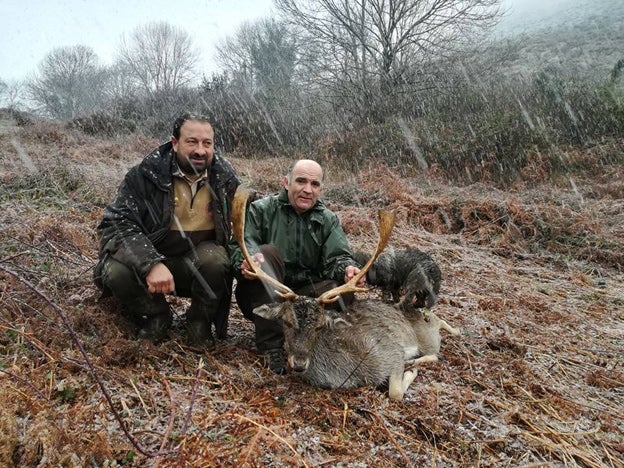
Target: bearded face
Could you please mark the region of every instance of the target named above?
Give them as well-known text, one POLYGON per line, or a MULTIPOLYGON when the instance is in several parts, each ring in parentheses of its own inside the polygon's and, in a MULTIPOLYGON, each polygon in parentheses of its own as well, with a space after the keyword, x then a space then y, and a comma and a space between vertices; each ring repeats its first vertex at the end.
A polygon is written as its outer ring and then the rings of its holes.
POLYGON ((188 120, 180 128, 180 134, 179 138, 172 137, 172 142, 178 164, 180 168, 189 178, 193 179, 198 177, 211 165, 214 154, 214 131, 210 123, 204 121, 188 120))

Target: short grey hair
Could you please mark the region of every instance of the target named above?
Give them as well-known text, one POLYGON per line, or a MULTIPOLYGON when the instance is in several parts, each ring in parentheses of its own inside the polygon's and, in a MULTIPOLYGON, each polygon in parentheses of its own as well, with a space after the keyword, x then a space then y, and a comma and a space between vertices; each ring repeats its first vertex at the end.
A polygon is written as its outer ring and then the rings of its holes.
MULTIPOLYGON (((299 160, 294 160, 289 166, 286 174, 286 178, 289 184, 291 180, 291 175, 294 168, 302 159, 297 159, 299 160)), ((321 182, 325 181, 324 180, 325 175, 325 171, 321 165, 317 161, 313 161, 320 165, 321 166, 322 176, 321 182)), ((314 160, 309 160, 312 161, 314 160)))

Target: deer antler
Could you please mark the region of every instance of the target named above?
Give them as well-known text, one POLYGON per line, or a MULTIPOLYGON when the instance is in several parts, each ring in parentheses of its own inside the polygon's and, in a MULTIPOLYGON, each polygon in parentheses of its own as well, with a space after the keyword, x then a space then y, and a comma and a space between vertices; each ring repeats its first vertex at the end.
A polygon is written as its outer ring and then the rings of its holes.
POLYGON ((292 299, 297 296, 291 289, 284 285, 274 278, 269 275, 253 262, 246 246, 244 238, 245 216, 247 202, 249 198, 250 192, 242 186, 239 186, 234 197, 231 217, 233 226, 233 234, 236 239, 245 260, 251 270, 246 270, 250 275, 266 283, 270 284, 276 288, 276 292, 284 299, 292 299))
POLYGON ((375 251, 373 255, 360 271, 360 272, 345 284, 324 293, 317 300, 321 303, 331 303, 337 300, 340 294, 352 292, 366 292, 369 288, 362 287, 358 287, 357 284, 365 275, 376 259, 386 246, 391 234, 395 221, 395 212, 381 211, 378 212, 379 222, 379 229, 380 237, 375 251))

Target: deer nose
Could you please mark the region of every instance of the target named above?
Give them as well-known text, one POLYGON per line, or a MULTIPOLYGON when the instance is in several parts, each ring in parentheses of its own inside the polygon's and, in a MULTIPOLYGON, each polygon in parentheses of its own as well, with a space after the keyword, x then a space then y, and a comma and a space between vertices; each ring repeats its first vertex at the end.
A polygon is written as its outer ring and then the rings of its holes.
POLYGON ((292 357, 290 364, 291 364, 292 371, 295 373, 302 373, 306 372, 307 369, 309 364, 309 359, 305 358, 292 357))

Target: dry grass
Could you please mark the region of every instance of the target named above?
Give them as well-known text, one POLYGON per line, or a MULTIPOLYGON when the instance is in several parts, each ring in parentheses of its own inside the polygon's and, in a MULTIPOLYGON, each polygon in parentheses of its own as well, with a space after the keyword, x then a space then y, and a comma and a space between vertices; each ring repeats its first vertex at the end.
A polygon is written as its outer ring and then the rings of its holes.
MULTIPOLYGON (((346 467, 431 466, 624 466, 624 344, 623 207, 622 190, 603 189, 622 180, 622 167, 605 168, 613 175, 609 180, 577 179, 574 184, 521 186, 505 192, 483 184, 461 187, 447 186, 438 172, 405 179, 384 167, 356 174, 331 174, 327 183, 327 200, 338 213, 354 248, 371 249, 376 241, 375 211, 382 206, 397 210, 398 220, 391 242, 394 247, 413 245, 429 252, 439 263, 445 276, 436 313, 464 331, 460 337, 443 337, 444 362, 424 365, 402 402, 389 401, 384 389, 369 388, 329 391, 308 387, 291 376, 274 376, 260 365, 253 351, 253 330, 233 304, 230 335, 212 355, 196 355, 185 348, 182 328, 185 299, 171 299, 178 314, 169 340, 159 346, 134 341, 111 300, 100 301, 90 278, 98 247, 94 232, 104 201, 111 197, 123 173, 155 142, 127 140, 101 141, 52 128, 27 128, 0 137, 6 151, 0 160, 0 403, 0 466, 342 466, 346 467), (40 177, 28 179, 12 139, 16 139, 40 177), (61 172, 63 162, 71 171, 61 172)), ((250 185, 265 193, 278 187, 287 159, 255 161, 234 157, 233 161, 250 185)))

